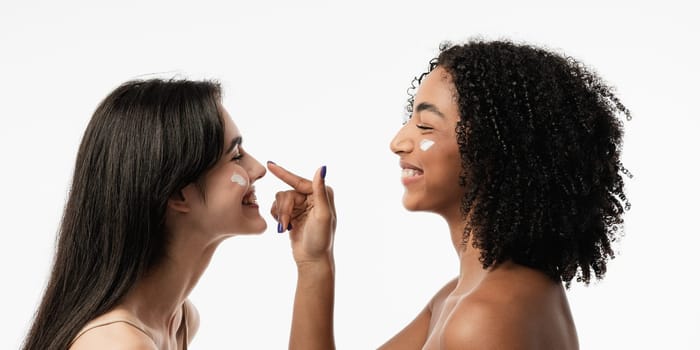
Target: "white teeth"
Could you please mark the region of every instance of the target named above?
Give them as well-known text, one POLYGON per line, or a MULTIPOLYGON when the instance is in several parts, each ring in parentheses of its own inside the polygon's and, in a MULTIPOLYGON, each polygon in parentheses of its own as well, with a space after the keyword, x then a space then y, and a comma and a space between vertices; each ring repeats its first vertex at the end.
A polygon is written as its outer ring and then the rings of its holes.
POLYGON ((419 171, 414 169, 406 168, 404 169, 402 169, 402 178, 417 176, 423 174, 419 171))
POLYGON ((257 199, 254 192, 244 198, 242 204, 247 205, 253 204, 257 204, 257 199))

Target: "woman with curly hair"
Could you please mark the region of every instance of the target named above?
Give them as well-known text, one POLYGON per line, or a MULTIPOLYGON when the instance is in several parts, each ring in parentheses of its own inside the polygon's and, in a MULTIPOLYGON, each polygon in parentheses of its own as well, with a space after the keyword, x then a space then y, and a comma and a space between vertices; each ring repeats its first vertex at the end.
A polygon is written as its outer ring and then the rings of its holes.
MULTIPOLYGON (((617 114, 630 115, 605 83, 594 73, 578 61, 540 48, 503 41, 475 41, 462 45, 444 46, 428 71, 414 80, 420 85, 409 101, 409 119, 390 143, 390 149, 399 157, 405 191, 402 204, 409 210, 433 212, 443 217, 449 226, 449 236, 459 257, 460 275, 445 285, 407 327, 383 345, 380 349, 578 349, 577 334, 565 292, 573 279, 588 284, 593 277, 599 279, 604 276, 608 259, 614 257, 610 242, 615 241, 623 221, 622 215, 629 207, 624 191, 622 175, 629 174, 620 161, 623 130, 617 114)), ((318 349, 332 343, 332 334, 317 328, 318 349)), ((292 333, 292 344, 307 349, 315 347, 292 333)), ((315 309, 318 314, 324 311, 322 302, 315 309)))

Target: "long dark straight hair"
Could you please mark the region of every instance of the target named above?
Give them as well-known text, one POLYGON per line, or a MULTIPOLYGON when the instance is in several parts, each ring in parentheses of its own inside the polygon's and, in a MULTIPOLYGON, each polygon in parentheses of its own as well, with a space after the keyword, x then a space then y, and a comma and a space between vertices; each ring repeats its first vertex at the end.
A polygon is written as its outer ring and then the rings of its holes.
POLYGON ((213 166, 221 156, 223 145, 223 123, 218 106, 221 96, 220 84, 209 81, 167 80, 154 79, 142 81, 131 81, 122 85, 105 98, 95 111, 83 137, 77 157, 73 180, 58 236, 54 264, 44 295, 22 349, 66 349, 82 327, 90 320, 114 307, 142 275, 163 258, 168 239, 164 219, 168 199, 190 183, 197 183, 202 174, 213 166))

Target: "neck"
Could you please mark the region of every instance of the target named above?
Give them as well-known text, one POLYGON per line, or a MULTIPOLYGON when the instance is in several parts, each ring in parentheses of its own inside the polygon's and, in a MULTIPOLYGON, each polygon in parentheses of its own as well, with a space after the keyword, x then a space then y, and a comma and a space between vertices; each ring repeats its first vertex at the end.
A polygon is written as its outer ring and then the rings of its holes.
POLYGON ((473 236, 470 235, 466 241, 464 239, 464 230, 468 217, 465 219, 461 214, 449 216, 443 215, 447 222, 449 227, 452 242, 459 259, 460 265, 460 271, 458 281, 457 289, 465 292, 472 289, 475 286, 486 276, 488 270, 484 269, 480 261, 481 251, 473 246, 473 236))
POLYGON ((221 241, 206 242, 201 239, 204 235, 197 234, 197 232, 188 232, 180 234, 173 234, 165 257, 159 264, 151 268, 143 277, 139 279, 131 290, 119 305, 133 315, 147 327, 158 333, 165 335, 174 334, 180 326, 182 305, 207 267, 217 246, 221 241))

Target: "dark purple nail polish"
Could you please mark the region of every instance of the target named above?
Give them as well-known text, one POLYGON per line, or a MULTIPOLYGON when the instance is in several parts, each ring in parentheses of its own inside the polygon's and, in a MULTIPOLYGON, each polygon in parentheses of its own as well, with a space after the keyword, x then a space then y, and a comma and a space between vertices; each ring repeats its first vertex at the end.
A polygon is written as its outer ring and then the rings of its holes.
POLYGON ((272 161, 268 160, 267 163, 270 164, 276 165, 276 163, 272 161))
POLYGON ((284 231, 283 228, 282 223, 280 222, 278 222, 277 231, 278 233, 282 233, 284 231))
POLYGON ((322 166, 321 171, 321 178, 324 179, 325 179, 326 173, 326 166, 324 166, 326 165, 322 166))
POLYGON ((290 222, 287 227, 288 232, 289 231, 293 229, 292 225, 290 222))

